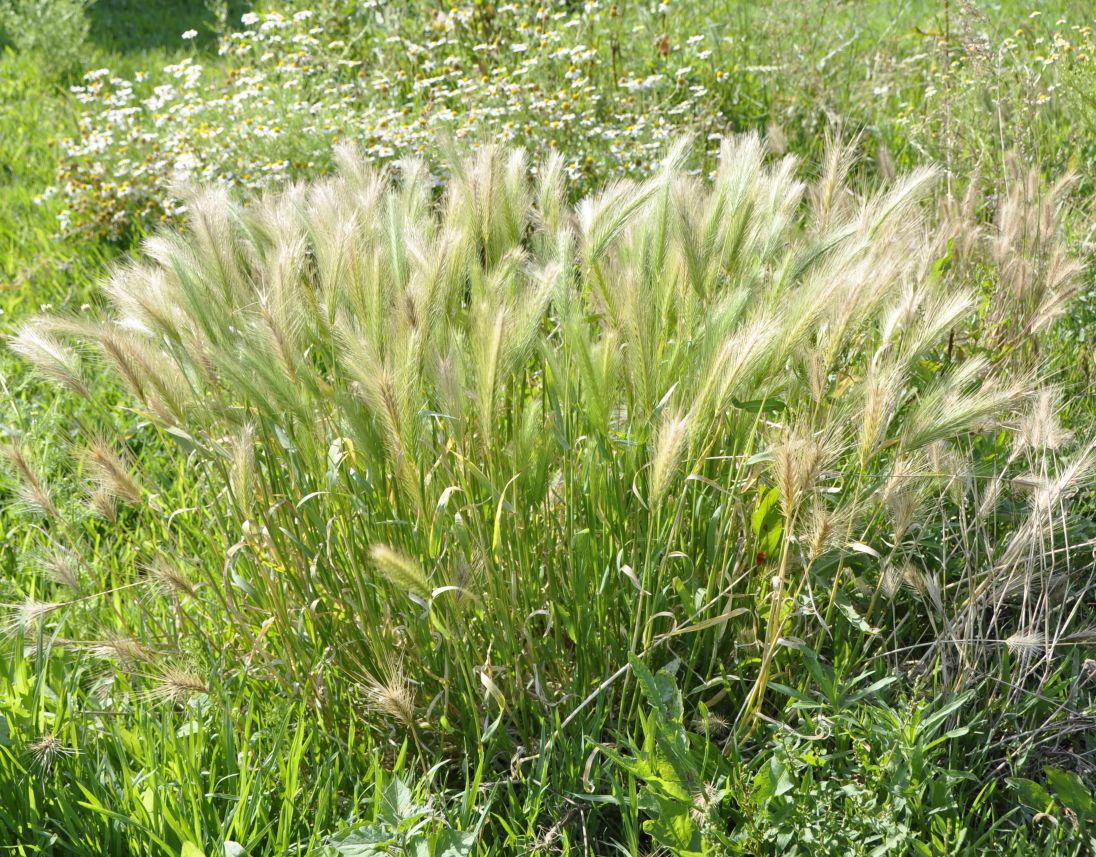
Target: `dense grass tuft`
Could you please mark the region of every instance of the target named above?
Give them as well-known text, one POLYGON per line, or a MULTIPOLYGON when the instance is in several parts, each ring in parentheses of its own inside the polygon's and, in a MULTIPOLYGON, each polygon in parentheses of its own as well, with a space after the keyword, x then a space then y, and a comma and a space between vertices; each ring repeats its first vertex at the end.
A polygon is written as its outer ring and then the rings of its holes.
MULTIPOLYGON (((690 718, 727 724, 726 750, 775 720, 807 654, 962 690, 994 677, 1021 693, 1037 692, 1056 673, 1061 648, 1084 632, 1078 605, 1090 588, 1094 544, 1069 514, 1069 497, 1096 467, 1096 447, 1054 425, 1053 390, 1041 382, 1034 338, 1066 304, 1077 270, 1057 234, 1058 191, 1031 208, 1032 183, 1020 183, 991 231, 933 204, 936 173, 927 168, 857 192, 846 181, 849 153, 835 149, 817 184, 803 182, 794 159, 769 157, 757 135, 725 139, 714 181, 691 178, 677 145, 650 181, 616 183, 569 207, 557 157, 531 170, 523 152, 490 147, 450 166, 451 182, 437 195, 422 164, 405 162, 398 182, 343 148, 338 175, 242 206, 218 189, 193 193, 186 228, 149 238, 139 259, 117 268, 106 288, 112 311, 100 321, 44 317, 18 334, 12 347, 77 394, 93 383, 61 340, 92 345, 155 427, 158 453, 172 455, 206 488, 194 515, 207 548, 185 574, 161 557, 136 582, 172 600, 153 637, 123 613, 108 631, 144 651, 165 644, 179 653, 148 676, 138 698, 180 705, 239 683, 273 683, 332 725, 353 723, 411 746, 423 766, 483 753, 492 777, 503 759, 627 731, 641 707, 633 665, 676 665, 690 718), (980 307, 978 293, 989 280, 994 301, 980 307)), ((91 503, 163 509, 162 492, 111 437, 95 436, 84 454, 91 503)), ((9 627, 58 639, 79 599, 19 605, 9 627)), ((10 451, 27 502, 53 517, 59 513, 22 451, 10 451)), ((170 523, 154 550, 163 558, 185 554, 170 523)))

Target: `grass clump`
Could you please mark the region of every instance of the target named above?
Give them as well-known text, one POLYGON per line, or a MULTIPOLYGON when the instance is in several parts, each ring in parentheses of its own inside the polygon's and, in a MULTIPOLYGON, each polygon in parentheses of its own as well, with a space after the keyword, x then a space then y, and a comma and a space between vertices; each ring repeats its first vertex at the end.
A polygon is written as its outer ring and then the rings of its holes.
MULTIPOLYGON (((553 154, 532 169, 525 152, 490 146, 447 164, 440 191, 423 161, 403 161, 398 178, 342 147, 338 175, 240 204, 221 188, 190 192, 186 226, 147 239, 139 257, 113 270, 104 318, 43 317, 17 334, 12 347, 74 393, 94 390, 92 360, 125 383, 146 426, 139 445, 96 427, 83 440, 89 503, 154 543, 156 556, 105 594, 14 607, 11 631, 57 645, 71 616, 126 587, 157 594, 147 612, 99 611, 103 632, 136 666, 119 677, 127 704, 195 711, 238 692, 279 693, 308 714, 317 744, 386 748, 444 791, 464 792, 460 810, 437 815, 484 844, 547 849, 578 834, 593 843, 720 853, 784 847, 790 831, 818 822, 822 837, 838 816, 796 801, 789 816, 776 808, 804 757, 778 736, 830 742, 841 763, 816 806, 839 806, 837 782, 858 783, 864 817, 884 805, 900 813, 901 837, 928 838, 935 822, 920 800, 891 805, 885 794, 909 770, 884 766, 858 780, 882 733, 895 737, 924 787, 954 789, 948 819, 972 814, 986 837, 1010 814, 983 791, 922 764, 928 742, 959 740, 958 704, 940 703, 921 732, 904 732, 890 708, 864 709, 898 684, 909 703, 998 684, 978 716, 979 740, 1022 758, 1033 749, 1007 700, 1054 695, 1083 629, 1093 561, 1092 527, 1070 505, 1096 466, 1096 447, 1056 425, 1055 390, 1042 378, 1038 342, 1073 293, 1078 272, 1061 235, 1061 195, 1016 182, 993 229, 978 223, 975 206, 936 204, 937 171, 923 167, 884 183, 852 184, 853 154, 834 145, 817 180, 805 180, 795 158, 773 156, 755 134, 724 139, 710 181, 689 171, 685 143, 671 147, 649 180, 615 182, 571 205, 563 158, 553 154), (633 796, 640 782, 696 835, 642 822, 653 804, 633 796), (650 737, 627 758, 609 746, 628 746, 640 721, 650 737), (509 808, 481 810, 483 779, 509 808), (572 793, 596 793, 602 810, 576 810, 572 793), (855 746, 828 730, 837 721, 865 739, 855 746), (186 508, 171 505, 180 483, 190 489, 186 508)), ((57 506, 38 501, 53 556, 81 550, 57 506)), ((17 445, 9 455, 27 501, 52 495, 17 445)), ((950 828, 941 842, 967 847, 950 828)))

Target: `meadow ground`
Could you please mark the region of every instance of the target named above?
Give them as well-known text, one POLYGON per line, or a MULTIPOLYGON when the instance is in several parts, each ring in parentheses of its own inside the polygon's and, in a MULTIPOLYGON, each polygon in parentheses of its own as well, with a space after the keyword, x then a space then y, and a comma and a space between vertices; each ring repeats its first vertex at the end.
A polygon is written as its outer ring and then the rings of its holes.
POLYGON ((0 419, 5 457, 0 558, 0 845, 12 854, 350 855, 659 854, 1086 854, 1096 848, 1095 746, 1096 398, 1092 378, 1096 40, 1089 3, 833 2, 494 3, 362 2, 270 3, 0 0, 0 419))

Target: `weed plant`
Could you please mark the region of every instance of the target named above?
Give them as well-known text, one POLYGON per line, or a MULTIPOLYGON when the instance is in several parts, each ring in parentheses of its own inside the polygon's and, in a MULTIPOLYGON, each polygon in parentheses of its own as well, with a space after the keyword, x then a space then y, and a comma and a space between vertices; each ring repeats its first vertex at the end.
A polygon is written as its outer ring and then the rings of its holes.
MULTIPOLYGON (((1083 601, 1092 588, 1093 528, 1069 503, 1096 467, 1096 444, 1061 427, 1036 346, 1075 292, 1080 268, 1065 249, 1060 220, 1067 181, 1048 190, 1019 170, 993 226, 979 225, 974 192, 961 207, 933 204, 938 173, 924 167, 885 184, 853 185, 854 151, 832 144, 817 181, 803 182, 795 158, 771 156, 757 134, 724 139, 712 181, 687 170, 687 144, 672 146, 652 179, 616 182, 569 205, 563 159, 555 154, 532 170, 524 152, 491 146, 449 163, 440 193, 423 162, 403 161, 398 180, 342 147, 338 175, 241 204, 220 188, 193 191, 184 228, 147 239, 139 258, 113 270, 104 319, 51 315, 22 328, 11 348, 77 397, 89 397, 104 371, 123 380, 143 422, 139 449, 95 413, 77 431, 87 504, 107 527, 134 527, 133 563, 105 590, 85 589, 79 563, 88 537, 71 523, 24 445, 9 445, 9 465, 52 582, 13 604, 6 627, 47 666, 59 649, 68 663, 114 662, 110 699, 130 711, 190 712, 209 703, 234 720, 236 693, 275 693, 316 725, 311 739, 389 748, 443 791, 463 792, 461 830, 475 830, 486 847, 549 847, 575 817, 569 792, 655 778, 601 745, 626 740, 644 710, 665 698, 668 666, 684 696, 673 722, 696 721, 725 765, 775 764, 766 805, 788 792, 801 756, 755 755, 771 723, 808 735, 811 699, 837 724, 900 679, 911 699, 1000 685, 977 718, 980 739, 1022 756, 1033 738, 1003 709, 1058 687, 1072 647, 1087 639, 1083 601), (513 815, 473 812, 480 780, 519 804, 530 831, 513 829, 513 815), (70 623, 96 628, 94 640, 69 638, 70 623), (135 612, 120 607, 137 593, 147 606, 135 612), (183 482, 191 505, 173 504, 183 482)), ((638 823, 650 803, 612 799, 580 822, 593 842, 657 842, 685 853, 786 846, 798 816, 735 823, 728 792, 700 789, 701 763, 671 793, 702 838, 638 823)), ((965 847, 964 811, 983 812, 982 835, 994 833, 999 808, 973 785, 938 813, 885 794, 906 776, 941 799, 964 778, 943 779, 915 753, 899 772, 887 767, 862 795, 861 818, 881 799, 898 820, 871 836, 965 847)), ((961 737, 956 701, 901 740, 933 746, 961 737)), ((68 744, 53 730, 36 739, 53 765, 87 725, 73 716, 68 744)), ((389 817, 384 836, 406 837, 420 815, 389 817)), ((858 732, 903 728, 897 711, 858 732)), ((755 780, 734 793, 748 817, 755 780)), ((839 832, 823 801, 820 834, 839 832)), ((839 757, 855 751, 837 731, 839 757)), ((433 832, 424 848, 452 839, 433 832)))

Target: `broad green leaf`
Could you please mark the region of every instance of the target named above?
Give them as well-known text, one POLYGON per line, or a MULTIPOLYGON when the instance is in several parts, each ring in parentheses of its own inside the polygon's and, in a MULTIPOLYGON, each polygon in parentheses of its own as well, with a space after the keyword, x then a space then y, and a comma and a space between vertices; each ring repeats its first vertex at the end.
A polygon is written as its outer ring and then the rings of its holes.
POLYGON ((773 759, 774 774, 776 779, 774 795, 778 797, 787 793, 795 788, 795 781, 789 768, 784 764, 773 759))
POLYGON ((1049 786, 1060 803, 1076 813, 1082 819, 1091 819, 1096 809, 1096 803, 1081 779, 1076 773, 1064 771, 1054 768, 1047 768, 1045 772, 1049 786))
POLYGON ((660 799, 657 816, 644 822, 644 828, 658 844, 671 850, 675 857, 689 857, 702 854, 702 846, 700 834, 690 815, 690 805, 667 799, 660 799))
POLYGON ((772 555, 778 553, 782 542, 783 526, 782 522, 776 521, 759 539, 758 546, 762 552, 768 555, 772 555))
POLYGON ((683 715, 682 701, 673 677, 661 670, 657 675, 652 674, 643 662, 634 655, 630 655, 630 662, 645 697, 661 718, 671 723, 682 723, 683 715))
POLYGON ((1054 801, 1050 794, 1039 784, 1032 780, 1024 778, 1010 778, 1006 780, 1010 787, 1016 790, 1022 804, 1039 812, 1045 812, 1053 807, 1054 801))
POLYGON ((879 634, 879 629, 872 626, 861 615, 852 603, 848 596, 843 593, 839 592, 835 598, 835 602, 841 612, 850 624, 862 632, 871 635, 879 634))
POLYGON ((385 821, 394 826, 416 814, 416 808, 413 803, 410 791, 406 784, 398 777, 393 777, 385 783, 382 792, 379 816, 385 821))
POLYGON ((629 659, 645 696, 654 709, 653 714, 647 719, 645 729, 645 744, 649 745, 652 737, 662 758, 656 763, 671 792, 675 794, 684 791, 687 795, 700 787, 699 774, 689 754, 689 739, 684 725, 683 702, 681 694, 672 675, 662 669, 654 676, 644 663, 633 655, 629 659), (662 759, 666 760, 672 768, 672 774, 662 765, 662 759))
POLYGON ((444 829, 437 840, 434 857, 466 857, 472 852, 477 836, 476 831, 457 831, 444 829))
POLYGON ((386 850, 384 846, 392 842, 392 836, 386 828, 378 825, 372 825, 337 834, 329 839, 328 844, 342 857, 384 857, 386 850))
MULTIPOLYGON (((751 528, 755 536, 760 537, 762 528, 766 523, 770 513, 774 508, 779 498, 779 492, 774 488, 770 488, 763 493, 756 509, 751 516, 751 528)), ((777 517, 774 511, 773 518, 777 517)))

